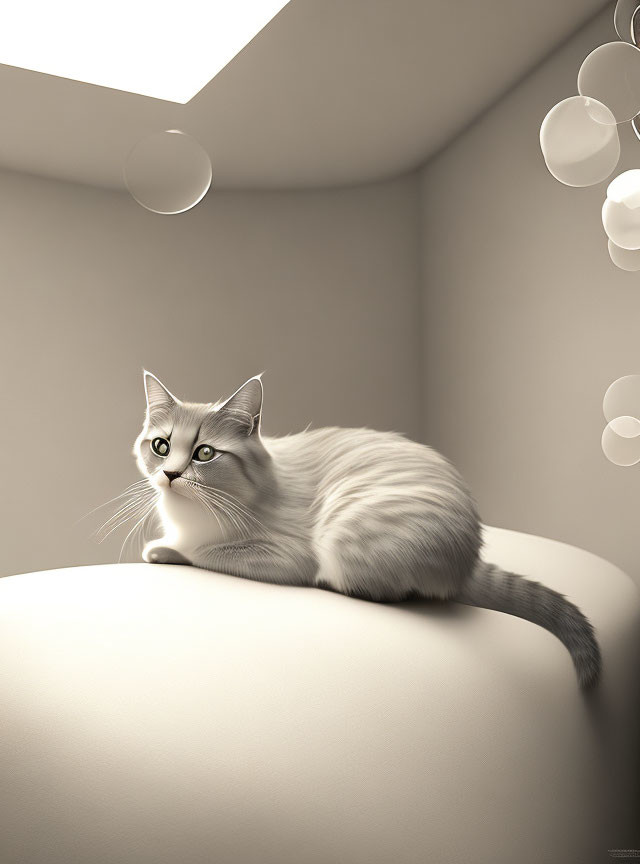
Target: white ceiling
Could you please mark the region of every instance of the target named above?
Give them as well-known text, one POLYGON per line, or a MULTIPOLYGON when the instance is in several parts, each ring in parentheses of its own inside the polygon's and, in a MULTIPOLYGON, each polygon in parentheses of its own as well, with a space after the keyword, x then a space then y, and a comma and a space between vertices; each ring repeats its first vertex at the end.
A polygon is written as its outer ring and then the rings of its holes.
POLYGON ((340 185, 383 179, 418 166, 556 46, 605 5, 600 0, 352 0, 291 0, 290 4, 186 106, 0 65, 0 167, 107 187, 122 187, 122 163, 130 148, 147 133, 177 127, 196 136, 211 156, 216 188, 289 188, 340 185))

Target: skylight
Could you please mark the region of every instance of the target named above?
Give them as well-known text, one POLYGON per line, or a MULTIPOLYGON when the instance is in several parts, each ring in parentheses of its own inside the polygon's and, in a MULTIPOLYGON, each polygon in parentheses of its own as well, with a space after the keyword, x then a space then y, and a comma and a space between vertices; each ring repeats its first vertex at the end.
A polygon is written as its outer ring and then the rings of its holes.
POLYGON ((100 3, 83 0, 20 0, 5 6, 0 27, 0 63, 79 81, 184 104, 194 96, 287 4, 288 0, 115 0, 100 3))

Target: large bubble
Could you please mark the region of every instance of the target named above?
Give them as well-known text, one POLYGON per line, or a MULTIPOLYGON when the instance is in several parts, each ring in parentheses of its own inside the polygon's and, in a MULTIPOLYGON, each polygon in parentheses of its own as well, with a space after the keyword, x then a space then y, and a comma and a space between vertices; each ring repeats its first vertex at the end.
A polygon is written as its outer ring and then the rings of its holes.
POLYGON ((578 73, 578 90, 581 95, 594 98, 608 107, 613 114, 617 123, 629 120, 640 112, 640 49, 626 42, 611 42, 600 46, 590 53, 584 61, 578 73))
POLYGON ((618 0, 614 13, 614 24, 617 34, 622 40, 631 44, 638 45, 639 39, 638 39, 640 27, 640 4, 639 0, 618 0))
POLYGON ((204 197, 210 187, 212 178, 211 162, 206 152, 194 138, 178 130, 168 130, 152 134, 135 145, 127 157, 124 168, 125 183, 135 200, 150 211, 162 214, 176 214, 191 209, 204 197))
POLYGON ((617 465, 627 467, 640 462, 640 420, 630 416, 621 416, 608 423, 603 432, 601 443, 603 452, 609 461, 617 465))
POLYGON ((594 99, 583 96, 574 96, 560 102, 551 109, 543 120, 540 131, 540 144, 547 168, 556 179, 569 186, 581 187, 600 182, 607 178, 616 167, 620 154, 620 143, 614 116, 606 106, 594 99))
POLYGON ((602 209, 602 220, 605 231, 610 240, 617 246, 629 250, 640 249, 640 169, 632 169, 621 174, 610 183, 607 189, 607 196, 602 209))

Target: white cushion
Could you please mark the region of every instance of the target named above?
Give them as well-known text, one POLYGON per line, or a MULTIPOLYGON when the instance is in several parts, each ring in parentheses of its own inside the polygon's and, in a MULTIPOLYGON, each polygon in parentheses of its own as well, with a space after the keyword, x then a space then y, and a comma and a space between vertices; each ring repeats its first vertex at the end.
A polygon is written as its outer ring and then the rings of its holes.
POLYGON ((603 862, 609 849, 640 846, 635 828, 638 707, 640 601, 634 583, 616 567, 584 551, 541 538, 487 528, 485 558, 545 582, 575 600, 595 625, 606 665, 600 687, 589 697, 580 692, 568 653, 552 635, 530 623, 498 613, 447 603, 372 604, 319 590, 266 585, 188 567, 133 564, 78 567, 0 579, 0 861, 5 864, 357 864, 603 862))

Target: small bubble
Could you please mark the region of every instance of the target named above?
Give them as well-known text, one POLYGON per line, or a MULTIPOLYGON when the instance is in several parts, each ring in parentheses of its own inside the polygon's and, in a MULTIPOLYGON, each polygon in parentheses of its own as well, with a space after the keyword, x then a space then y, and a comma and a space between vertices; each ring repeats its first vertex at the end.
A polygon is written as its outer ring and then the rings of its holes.
POLYGON ((622 416, 628 416, 640 418, 640 374, 630 374, 619 378, 608 387, 603 399, 603 413, 607 421, 611 422, 622 416))
POLYGON ((554 177, 564 184, 577 187, 588 186, 606 179, 616 167, 620 154, 620 144, 615 118, 608 108, 595 100, 582 96, 574 96, 560 102, 550 110, 543 121, 540 131, 540 144, 547 168, 554 177))
POLYGON ((594 98, 608 107, 618 123, 629 120, 640 112, 640 49, 627 42, 609 42, 593 50, 583 62, 578 74, 578 90, 581 95, 594 98))
POLYGON ((162 214, 176 214, 191 209, 204 197, 211 185, 212 175, 211 163, 208 154, 194 138, 178 130, 167 130, 150 135, 136 144, 127 157, 124 168, 125 181, 130 193, 137 202, 150 211, 162 214))
POLYGON ((607 196, 602 209, 602 221, 606 233, 616 246, 629 250, 640 249, 640 169, 632 169, 621 174, 610 183, 607 189, 607 196))
POLYGON ((640 2, 637 0, 618 0, 614 13, 614 26, 619 37, 624 41, 634 45, 638 44, 637 31, 640 17, 637 13, 640 8, 640 2))
POLYGON ((602 449, 607 459, 614 464, 625 467, 640 463, 640 420, 630 416, 620 416, 609 422, 602 433, 602 449))

